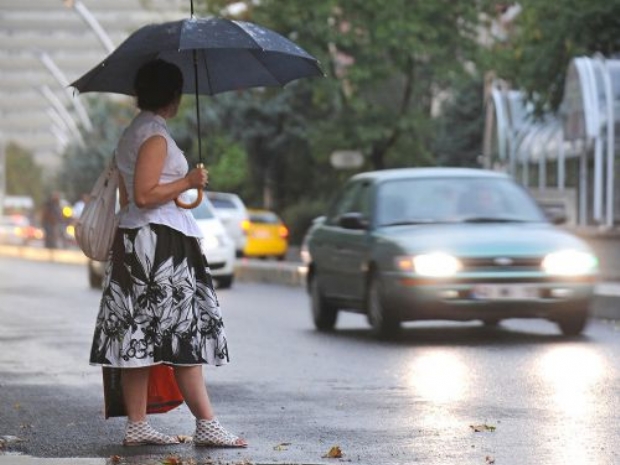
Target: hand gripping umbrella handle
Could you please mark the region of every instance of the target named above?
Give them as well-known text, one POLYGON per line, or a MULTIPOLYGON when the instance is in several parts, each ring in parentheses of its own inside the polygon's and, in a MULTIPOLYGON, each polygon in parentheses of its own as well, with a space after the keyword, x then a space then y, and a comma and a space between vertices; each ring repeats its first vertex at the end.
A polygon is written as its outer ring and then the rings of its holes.
MULTIPOLYGON (((184 209, 192 209, 198 206, 202 202, 203 196, 203 191, 201 188, 197 188, 197 196, 194 201, 189 203, 185 203, 178 198, 177 197, 174 201, 177 206, 184 209)), ((197 166, 198 168, 202 168, 205 166, 201 163, 198 163, 197 166)))

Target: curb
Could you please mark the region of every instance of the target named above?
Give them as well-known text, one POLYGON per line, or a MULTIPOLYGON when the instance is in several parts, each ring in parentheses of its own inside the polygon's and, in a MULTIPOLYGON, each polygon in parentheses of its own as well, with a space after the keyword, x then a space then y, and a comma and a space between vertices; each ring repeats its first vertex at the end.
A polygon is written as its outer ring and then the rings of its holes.
POLYGON ((247 282, 274 283, 292 286, 305 286, 305 279, 307 272, 307 268, 301 264, 282 262, 266 262, 242 258, 237 260, 235 267, 235 279, 241 281, 247 282))

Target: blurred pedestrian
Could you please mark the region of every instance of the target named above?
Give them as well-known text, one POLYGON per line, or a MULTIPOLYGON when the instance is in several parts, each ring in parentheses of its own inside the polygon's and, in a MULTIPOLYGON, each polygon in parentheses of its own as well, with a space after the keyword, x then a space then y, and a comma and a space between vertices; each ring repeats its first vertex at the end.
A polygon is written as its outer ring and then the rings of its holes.
POLYGON ((57 248, 59 240, 61 239, 63 220, 62 210, 60 202, 60 193, 53 191, 43 205, 42 216, 42 224, 44 232, 44 243, 46 248, 53 249, 57 248))
POLYGON ((149 367, 162 363, 173 366, 178 387, 197 422, 193 440, 195 445, 215 447, 246 447, 247 443, 223 428, 215 416, 203 377, 203 365, 224 365, 230 362, 221 311, 208 265, 199 245, 200 230, 190 211, 176 206, 175 199, 191 188, 203 189, 207 181, 207 172, 200 167, 188 171, 187 161, 168 132, 166 120, 175 116, 180 103, 183 80, 180 70, 174 65, 161 60, 155 60, 142 65, 135 78, 134 87, 140 112, 125 130, 117 144, 116 159, 121 176, 119 188, 121 209, 119 226, 104 279, 104 288, 95 330, 90 360, 91 364, 121 369, 121 382, 127 417, 123 444, 128 446, 148 444, 174 444, 179 442, 177 437, 158 432, 149 425, 146 414, 149 367))
POLYGON ((89 196, 89 194, 87 193, 83 193, 80 198, 74 204, 72 208, 72 217, 74 221, 78 219, 81 215, 83 211, 85 205, 88 200, 89 196))

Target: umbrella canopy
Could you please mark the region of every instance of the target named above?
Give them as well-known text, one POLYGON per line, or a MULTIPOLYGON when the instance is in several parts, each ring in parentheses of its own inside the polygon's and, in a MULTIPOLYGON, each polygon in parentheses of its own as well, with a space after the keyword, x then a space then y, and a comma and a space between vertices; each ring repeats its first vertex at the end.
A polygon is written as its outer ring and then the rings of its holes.
POLYGON ((191 93, 211 95, 227 91, 257 87, 282 86, 295 79, 323 75, 316 59, 290 40, 271 30, 252 23, 215 17, 203 18, 192 17, 184 20, 144 26, 133 33, 114 51, 98 65, 70 85, 82 92, 108 92, 134 95, 133 84, 135 74, 141 65, 150 60, 157 58, 176 64, 184 74, 184 93, 191 93))

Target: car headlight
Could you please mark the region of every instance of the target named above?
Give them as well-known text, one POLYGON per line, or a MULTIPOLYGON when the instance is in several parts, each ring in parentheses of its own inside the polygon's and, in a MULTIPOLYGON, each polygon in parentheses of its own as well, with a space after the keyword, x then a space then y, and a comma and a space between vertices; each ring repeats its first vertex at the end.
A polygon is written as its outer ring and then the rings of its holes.
POLYGON ((222 240, 216 235, 210 234, 206 234, 205 236, 204 234, 202 241, 203 245, 203 249, 208 250, 216 248, 222 243, 222 240))
POLYGON ((551 253, 545 256, 542 262, 542 267, 545 272, 552 275, 571 276, 575 276, 589 274, 597 270, 598 265, 598 261, 596 257, 590 253, 582 251, 572 250, 564 250, 551 253))
POLYGON ((457 258, 449 254, 441 252, 434 252, 408 257, 397 257, 396 262, 396 266, 403 271, 413 271, 422 276, 435 277, 447 277, 452 276, 462 269, 462 264, 457 258))

